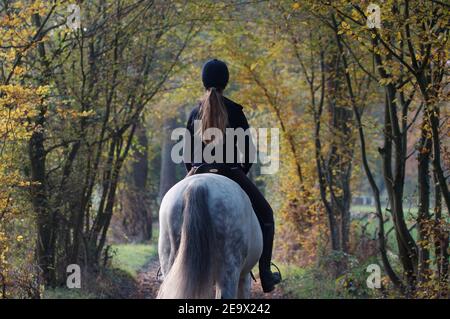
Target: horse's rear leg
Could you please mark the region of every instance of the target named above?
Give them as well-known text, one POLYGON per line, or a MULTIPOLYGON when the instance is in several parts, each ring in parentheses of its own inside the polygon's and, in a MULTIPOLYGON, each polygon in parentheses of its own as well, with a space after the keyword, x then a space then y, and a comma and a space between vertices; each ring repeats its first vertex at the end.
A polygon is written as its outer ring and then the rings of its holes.
POLYGON ((219 278, 218 282, 216 282, 216 298, 219 299, 233 299, 237 298, 239 282, 239 273, 232 273, 224 271, 222 275, 219 278))
POLYGON ((250 273, 248 273, 240 277, 238 288, 238 292, 237 297, 240 299, 249 299, 251 296, 251 289, 252 279, 250 273))
POLYGON ((163 276, 167 275, 174 262, 176 255, 178 247, 176 247, 176 243, 173 234, 171 237, 170 231, 167 226, 160 223, 160 232, 158 244, 158 252, 160 263, 161 269, 163 276))

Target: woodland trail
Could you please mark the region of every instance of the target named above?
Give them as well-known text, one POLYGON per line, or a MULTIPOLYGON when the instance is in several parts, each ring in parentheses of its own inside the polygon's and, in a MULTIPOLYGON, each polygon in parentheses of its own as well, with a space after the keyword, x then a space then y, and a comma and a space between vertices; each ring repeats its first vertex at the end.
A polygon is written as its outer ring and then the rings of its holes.
MULTIPOLYGON (((139 273, 137 278, 139 290, 138 291, 137 297, 143 299, 153 299, 156 297, 160 284, 160 283, 157 279, 157 274, 159 266, 159 262, 157 257, 152 257, 149 261, 142 269, 139 273)), ((257 299, 278 299, 287 298, 284 293, 281 287, 277 287, 274 291, 268 294, 264 294, 262 291, 259 280, 252 283, 252 298, 257 299)))

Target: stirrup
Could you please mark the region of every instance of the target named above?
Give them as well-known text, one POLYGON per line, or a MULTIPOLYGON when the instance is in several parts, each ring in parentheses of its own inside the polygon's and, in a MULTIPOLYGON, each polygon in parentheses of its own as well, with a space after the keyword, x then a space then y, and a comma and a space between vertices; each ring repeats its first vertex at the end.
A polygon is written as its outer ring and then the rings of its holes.
POLYGON ((278 267, 274 264, 272 262, 270 266, 274 265, 273 266, 279 271, 277 272, 272 272, 269 266, 269 269, 263 276, 260 272, 260 277, 262 289, 264 293, 268 293, 272 292, 275 288, 275 286, 281 282, 282 280, 281 272, 280 272, 278 267), (264 276, 265 280, 262 280, 264 276))
POLYGON ((281 272, 279 268, 275 263, 271 262, 271 266, 274 266, 277 270, 280 277, 280 282, 282 281, 282 277, 281 272))

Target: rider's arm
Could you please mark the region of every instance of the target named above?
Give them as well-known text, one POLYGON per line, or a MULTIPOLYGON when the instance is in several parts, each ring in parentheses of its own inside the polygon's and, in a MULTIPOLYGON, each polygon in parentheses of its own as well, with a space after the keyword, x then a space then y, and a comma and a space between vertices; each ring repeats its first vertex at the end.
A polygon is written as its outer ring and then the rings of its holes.
MULTIPOLYGON (((247 135, 246 134, 245 141, 245 159, 243 163, 241 163, 243 169, 246 174, 248 173, 253 163, 250 159, 251 159, 250 154, 253 153, 253 156, 256 156, 256 150, 251 137, 247 135)), ((240 122, 239 127, 240 127, 245 131, 250 128, 246 117, 243 111, 241 109, 240 111, 240 122)))
POLYGON ((187 172, 191 171, 192 166, 193 154, 194 149, 193 145, 194 141, 193 122, 193 119, 195 114, 195 110, 193 110, 190 114, 186 127, 187 131, 186 133, 189 133, 184 138, 183 155, 185 155, 185 150, 189 145, 190 144, 190 148, 191 150, 189 158, 187 158, 183 157, 184 162, 187 172))

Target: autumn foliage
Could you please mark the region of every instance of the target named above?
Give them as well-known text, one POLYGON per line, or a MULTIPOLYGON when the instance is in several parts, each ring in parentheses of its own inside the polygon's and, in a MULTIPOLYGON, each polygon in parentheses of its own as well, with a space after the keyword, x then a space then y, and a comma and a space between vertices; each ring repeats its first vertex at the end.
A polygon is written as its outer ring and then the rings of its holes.
POLYGON ((311 269, 333 283, 341 296, 448 298, 449 289, 449 181, 450 170, 449 119, 449 35, 450 7, 443 1, 384 1, 369 10, 369 1, 181 1, 22 1, 3 1, 0 5, 0 297, 40 298, 45 289, 64 286, 67 264, 81 264, 86 278, 101 278, 114 256, 110 245, 116 241, 149 242, 161 195, 186 173, 181 166, 168 165, 171 129, 185 124, 186 116, 202 94, 199 71, 203 62, 213 56, 228 62, 232 79, 224 94, 241 103, 252 127, 278 128, 280 133, 279 172, 262 176, 256 164, 249 175, 263 191, 276 212, 276 258, 281 264, 311 269), (366 264, 381 265, 383 290, 368 293, 364 285, 366 264), (74 13, 67 8, 80 8, 79 27, 69 23, 74 13), (379 12, 381 25, 373 27, 366 21, 379 12), (364 197, 364 206, 355 202, 364 197))

